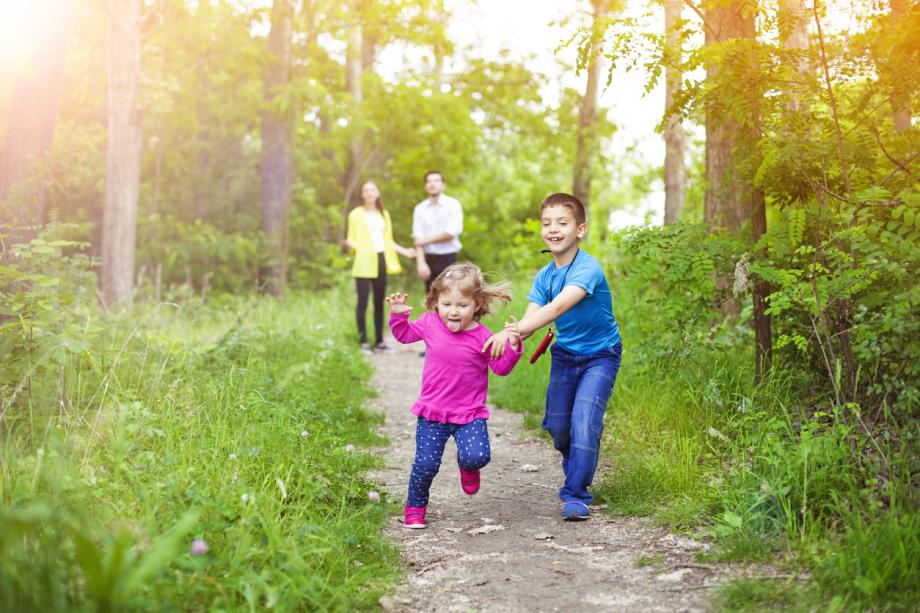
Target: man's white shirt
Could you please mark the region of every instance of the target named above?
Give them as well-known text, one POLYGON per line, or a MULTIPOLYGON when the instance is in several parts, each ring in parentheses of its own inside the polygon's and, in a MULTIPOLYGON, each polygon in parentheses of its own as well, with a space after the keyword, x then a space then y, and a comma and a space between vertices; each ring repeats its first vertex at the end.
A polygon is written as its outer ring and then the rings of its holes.
POLYGON ((462 246, 459 240, 463 227, 463 214, 460 202, 454 198, 441 194, 436 204, 429 199, 424 200, 415 206, 413 214, 413 224, 412 235, 419 237, 428 236, 445 232, 453 236, 450 240, 424 245, 425 253, 439 255, 459 252, 462 246))

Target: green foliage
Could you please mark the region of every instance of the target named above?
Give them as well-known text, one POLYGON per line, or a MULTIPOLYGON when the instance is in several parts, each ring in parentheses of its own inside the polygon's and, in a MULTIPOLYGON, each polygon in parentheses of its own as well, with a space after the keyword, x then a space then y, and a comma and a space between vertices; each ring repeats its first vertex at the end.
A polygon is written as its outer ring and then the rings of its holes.
MULTIPOLYGON (((726 613, 758 611, 782 611, 803 613, 814 610, 820 601, 804 584, 793 579, 741 579, 733 581, 718 590, 716 601, 716 610, 726 613)), ((832 608, 828 610, 840 610, 832 608)))
POLYGON ((191 283, 193 288, 203 289, 205 284, 218 291, 242 292, 251 290, 257 273, 260 250, 259 235, 254 232, 224 232, 220 228, 199 219, 186 224, 175 217, 152 215, 139 222, 137 262, 145 274, 139 289, 149 293, 153 288, 157 267, 161 267, 161 287, 171 287, 191 283))
POLYGON ((919 232, 914 223, 916 192, 907 191, 896 197, 883 188, 869 187, 857 194, 852 201, 834 203, 832 208, 815 200, 787 210, 783 219, 777 219, 760 243, 767 249, 767 257, 755 261, 750 271, 771 284, 768 313, 773 317, 778 349, 787 348, 789 360, 809 362, 817 379, 830 389, 836 402, 856 401, 868 407, 889 403, 904 420, 915 420, 920 390, 917 386, 920 330, 920 290, 909 272, 920 265, 919 232))
POLYGON ((380 443, 373 430, 379 419, 363 410, 368 369, 344 341, 347 324, 332 324, 339 294, 327 302, 293 297, 283 307, 273 302, 223 297, 210 307, 158 308, 107 321, 106 331, 56 370, 35 374, 34 390, 58 379, 65 382, 55 397, 26 392, 27 402, 6 415, 0 458, 0 608, 44 610, 151 608, 220 608, 261 607, 350 609, 371 607, 395 575, 396 552, 377 535, 385 518, 385 506, 368 502, 365 470, 379 462, 373 455, 345 448, 380 443), (192 538, 205 539, 210 551, 197 556, 189 552, 192 538))
POLYGON ((886 513, 878 520, 869 522, 857 515, 852 517, 842 539, 815 570, 815 579, 821 593, 834 604, 834 608, 859 609, 870 608, 881 602, 885 602, 885 610, 900 611, 913 611, 920 600, 920 513, 915 509, 906 513, 886 513))
POLYGON ((637 326, 635 338, 650 345, 641 347, 643 356, 663 356, 691 351, 694 346, 688 343, 706 342, 711 336, 708 324, 718 318, 717 305, 731 297, 726 290, 716 291, 715 273, 724 277, 732 272, 744 244, 722 233, 712 233, 702 224, 678 224, 661 227, 637 228, 613 239, 606 248, 610 254, 608 261, 618 277, 617 295, 630 298, 618 301, 616 310, 618 317, 637 326), (656 317, 644 316, 654 310, 656 317))
POLYGON ((88 349, 99 328, 86 319, 95 306, 95 276, 90 269, 94 260, 82 253, 87 244, 53 238, 54 233, 61 229, 52 227, 28 243, 18 243, 0 259, 0 353, 2 357, 0 375, 0 418, 14 405, 21 406, 24 398, 33 387, 33 379, 59 371, 63 365, 88 349))

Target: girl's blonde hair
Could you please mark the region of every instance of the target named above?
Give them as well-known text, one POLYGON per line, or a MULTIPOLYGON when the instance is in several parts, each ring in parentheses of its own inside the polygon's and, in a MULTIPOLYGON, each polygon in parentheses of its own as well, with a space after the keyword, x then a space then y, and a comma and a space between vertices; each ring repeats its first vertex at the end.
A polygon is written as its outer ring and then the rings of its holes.
POLYGON ((425 308, 435 312, 440 293, 452 288, 464 295, 472 298, 479 305, 474 315, 474 320, 479 321, 482 317, 491 313, 494 300, 500 300, 507 303, 511 300, 510 283, 506 281, 493 284, 486 283, 479 267, 471 263, 457 263, 447 267, 433 282, 425 300, 425 308))

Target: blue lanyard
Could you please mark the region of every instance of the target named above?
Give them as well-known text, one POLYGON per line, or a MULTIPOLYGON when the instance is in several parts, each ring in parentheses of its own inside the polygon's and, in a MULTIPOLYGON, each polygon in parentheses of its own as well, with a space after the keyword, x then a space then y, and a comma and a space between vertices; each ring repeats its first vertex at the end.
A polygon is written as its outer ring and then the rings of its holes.
POLYGON ((550 288, 551 292, 551 297, 550 302, 555 299, 558 295, 564 289, 565 285, 565 281, 567 277, 568 273, 572 268, 577 260, 580 253, 580 248, 576 253, 576 254, 572 261, 567 267, 562 277, 558 292, 554 296, 552 290, 552 283, 550 288))

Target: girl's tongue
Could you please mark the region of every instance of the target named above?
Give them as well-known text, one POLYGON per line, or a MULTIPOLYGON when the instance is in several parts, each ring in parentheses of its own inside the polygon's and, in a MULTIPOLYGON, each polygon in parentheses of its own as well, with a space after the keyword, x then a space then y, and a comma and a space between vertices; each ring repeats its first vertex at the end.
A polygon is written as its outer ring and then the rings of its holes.
POLYGON ((461 321, 458 319, 447 318, 447 326, 450 331, 455 332, 460 331, 461 327, 461 321))

